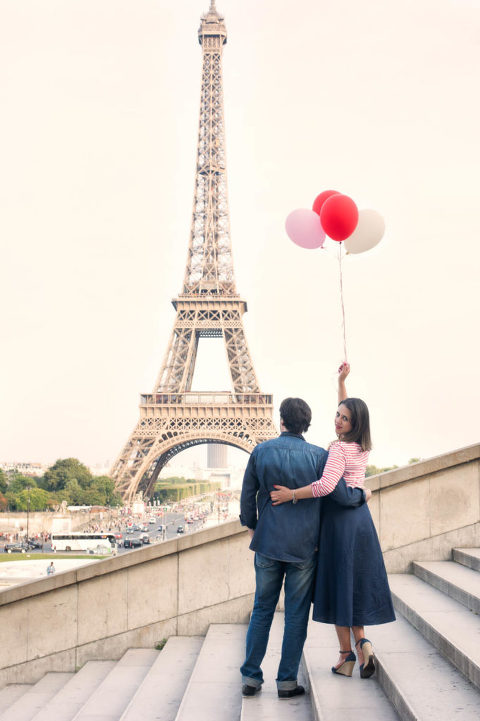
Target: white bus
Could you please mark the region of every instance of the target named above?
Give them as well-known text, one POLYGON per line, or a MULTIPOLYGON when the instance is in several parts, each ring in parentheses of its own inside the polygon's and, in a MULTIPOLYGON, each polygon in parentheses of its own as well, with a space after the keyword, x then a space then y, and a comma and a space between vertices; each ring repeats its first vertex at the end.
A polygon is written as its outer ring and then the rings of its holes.
POLYGON ((118 547, 114 533, 106 533, 58 532, 51 535, 51 545, 53 550, 57 551, 82 551, 104 553, 111 553, 118 547))

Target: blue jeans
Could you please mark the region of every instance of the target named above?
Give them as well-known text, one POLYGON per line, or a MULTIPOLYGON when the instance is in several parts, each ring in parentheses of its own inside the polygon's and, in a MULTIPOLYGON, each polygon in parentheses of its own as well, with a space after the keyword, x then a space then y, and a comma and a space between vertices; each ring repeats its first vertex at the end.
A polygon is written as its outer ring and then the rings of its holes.
POLYGON ((284 578, 285 578, 285 624, 281 657, 276 681, 278 689, 289 690, 297 686, 297 675, 304 644, 306 637, 316 564, 317 554, 307 561, 296 563, 277 561, 255 553, 256 590, 254 606, 246 638, 246 658, 241 670, 243 683, 252 686, 260 686, 263 682, 263 675, 261 665, 266 652, 271 624, 284 578))

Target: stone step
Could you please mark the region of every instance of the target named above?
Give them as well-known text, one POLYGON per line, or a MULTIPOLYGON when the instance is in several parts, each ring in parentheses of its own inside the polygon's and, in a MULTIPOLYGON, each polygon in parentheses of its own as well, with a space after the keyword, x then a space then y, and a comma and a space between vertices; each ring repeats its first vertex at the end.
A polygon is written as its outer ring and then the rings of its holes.
POLYGON ((480 626, 478 618, 458 602, 413 575, 405 574, 390 574, 389 581, 395 608, 446 658, 469 680, 480 689, 480 626))
MULTIPOLYGON (((264 679, 261 692, 250 698, 242 698, 241 721, 288 721, 292 718, 296 721, 314 721, 313 713, 309 694, 288 700, 279 700, 275 681, 277 674, 280 659, 284 625, 284 613, 277 612, 274 616, 266 655, 262 664, 264 679)), ((299 672, 298 682, 306 687, 307 683, 302 667, 299 672)), ((241 684, 241 677, 239 672, 237 682, 241 684)), ((246 651, 243 646, 242 651, 246 651)))
POLYGON ((402 721, 414 721, 418 719, 422 721, 477 721, 480 717, 480 694, 470 682, 435 650, 399 613, 395 623, 367 628, 368 636, 373 643, 377 662, 377 677, 384 691, 396 709, 402 721))
POLYGON ((197 637, 171 637, 150 669, 121 717, 121 721, 174 721, 203 642, 203 638, 197 637))
POLYGON ((31 684, 11 684, 6 686, 0 690, 0 716, 6 709, 20 698, 26 692, 31 688, 31 684))
POLYGON ((130 649, 124 655, 114 666, 82 707, 73 718, 76 721, 118 721, 134 694, 158 656, 159 652, 152 649, 130 649))
POLYGON ((460 603, 476 614, 480 614, 480 573, 453 561, 438 561, 436 562, 413 562, 413 569, 415 575, 460 603))
POLYGON ((452 552, 453 560, 476 571, 480 571, 480 549, 476 548, 455 548, 452 552))
POLYGON ((399 716, 382 689, 376 674, 368 679, 360 679, 358 659, 351 678, 331 673, 331 668, 337 661, 339 648, 334 626, 310 621, 304 652, 304 664, 310 687, 311 700, 315 721, 354 721, 365 719, 369 721, 398 721, 399 716))
POLYGON ((115 665, 115 661, 90 661, 85 664, 33 718, 32 721, 71 721, 115 665))
POLYGON ((59 673, 51 672, 48 673, 15 701, 1 714, 0 721, 30 721, 40 709, 44 707, 50 700, 72 677, 74 673, 59 673))
POLYGON ((239 721, 242 700, 241 693, 241 678, 239 669, 244 659, 244 650, 246 626, 242 624, 214 624, 209 628, 177 714, 176 721, 239 721))

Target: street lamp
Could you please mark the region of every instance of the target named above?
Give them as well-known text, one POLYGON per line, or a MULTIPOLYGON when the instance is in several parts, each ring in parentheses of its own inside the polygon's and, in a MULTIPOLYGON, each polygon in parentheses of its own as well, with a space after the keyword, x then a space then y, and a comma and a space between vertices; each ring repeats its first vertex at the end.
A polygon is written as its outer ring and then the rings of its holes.
POLYGON ((27 501, 27 520, 26 537, 26 541, 28 547, 29 531, 29 520, 30 504, 31 500, 30 495, 31 487, 27 487, 28 494, 27 501))

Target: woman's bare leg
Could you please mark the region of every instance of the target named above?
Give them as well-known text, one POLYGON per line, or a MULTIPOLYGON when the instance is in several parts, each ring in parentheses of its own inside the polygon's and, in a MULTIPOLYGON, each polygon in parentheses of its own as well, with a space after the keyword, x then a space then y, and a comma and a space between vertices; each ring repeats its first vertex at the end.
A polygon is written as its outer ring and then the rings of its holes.
POLYGON ((352 631, 354 636, 356 649, 358 658, 360 665, 364 663, 363 655, 362 651, 358 642, 363 638, 365 638, 364 626, 353 626, 352 631))
MULTIPOLYGON (((339 643, 339 651, 352 651, 351 642, 350 627, 338 626, 336 624, 335 628, 337 635, 339 643)), ((340 654, 337 662, 337 666, 345 661, 347 654, 340 654)))

